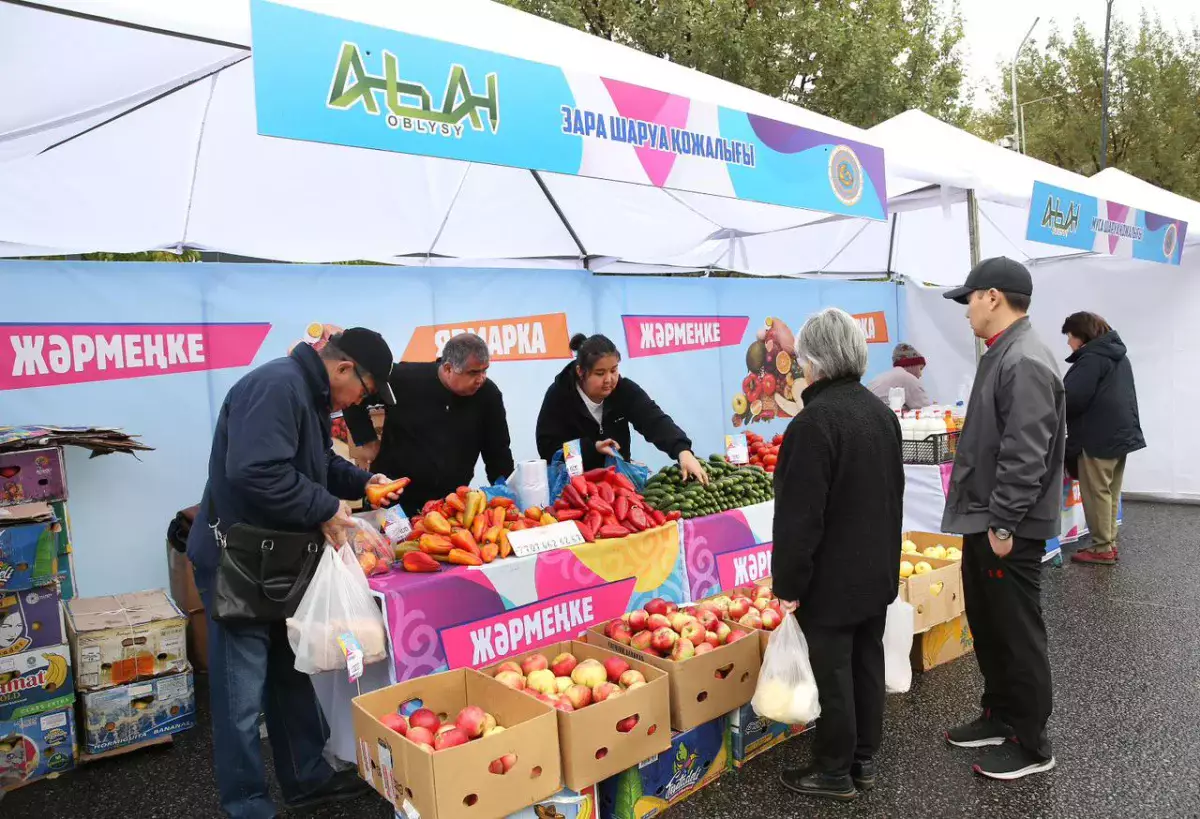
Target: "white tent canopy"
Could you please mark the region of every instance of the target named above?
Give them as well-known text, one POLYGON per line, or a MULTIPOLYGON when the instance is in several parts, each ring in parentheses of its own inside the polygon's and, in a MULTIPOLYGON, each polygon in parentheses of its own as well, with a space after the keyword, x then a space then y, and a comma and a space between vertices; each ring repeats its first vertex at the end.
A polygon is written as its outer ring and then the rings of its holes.
MULTIPOLYGON (((51 95, 38 83, 9 83, 0 93, 0 255, 195 248, 287 261, 313 262, 358 259, 406 263, 488 264, 503 260, 572 267, 647 272, 669 266, 730 268, 750 272, 812 273, 791 263, 786 244, 761 261, 744 252, 748 241, 792 228, 825 218, 821 213, 651 187, 430 158, 260 137, 256 132, 248 0, 177 0, 169 4, 114 0, 54 0, 34 6, 0 0, 0 29, 16 47, 0 53, 0 71, 14 77, 52 53, 60 72, 51 95), (352 222, 354 230, 329 229, 352 222)), ((670 91, 856 140, 869 141, 864 131, 675 64, 484 0, 445 0, 435 3, 382 0, 290 0, 294 5, 376 25, 471 45, 670 91)))

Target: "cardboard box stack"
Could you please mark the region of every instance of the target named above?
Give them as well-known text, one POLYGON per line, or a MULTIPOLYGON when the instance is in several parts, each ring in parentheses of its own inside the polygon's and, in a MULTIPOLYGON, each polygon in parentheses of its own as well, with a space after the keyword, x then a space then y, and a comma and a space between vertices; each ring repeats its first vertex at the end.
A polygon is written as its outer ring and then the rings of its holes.
POLYGON ((960 536, 906 531, 903 537, 917 546, 916 554, 903 554, 902 558, 914 563, 924 561, 930 564, 932 571, 900 580, 900 597, 914 607, 914 641, 910 660, 915 671, 926 671, 972 652, 973 642, 966 620, 960 559, 938 559, 924 554, 926 549, 939 546, 962 550, 963 540, 960 536))
POLYGON ((73 710, 75 701, 70 654, 66 639, 61 604, 63 594, 73 595, 74 583, 68 522, 66 518, 66 480, 60 448, 0 452, 0 791, 9 790, 73 769, 77 757, 73 710))
POLYGON ((195 726, 195 707, 192 671, 187 658, 186 632, 187 618, 162 589, 131 594, 77 599, 66 604, 68 633, 79 696, 81 733, 86 754, 95 755, 136 746, 195 726))

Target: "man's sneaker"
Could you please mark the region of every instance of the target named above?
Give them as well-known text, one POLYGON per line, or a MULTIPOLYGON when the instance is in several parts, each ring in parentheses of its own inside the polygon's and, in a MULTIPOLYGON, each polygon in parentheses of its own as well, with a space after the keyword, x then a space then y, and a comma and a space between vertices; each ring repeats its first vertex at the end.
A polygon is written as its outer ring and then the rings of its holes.
POLYGON ((371 786, 359 777, 357 769, 350 769, 334 773, 327 782, 315 790, 294 800, 285 802, 289 809, 304 809, 320 805, 339 802, 355 798, 372 790, 371 786))
POLYGON ((1016 780, 1032 774, 1045 772, 1055 768, 1056 758, 1042 759, 1034 755, 1013 739, 999 746, 988 749, 979 763, 972 766, 975 773, 995 780, 1008 781, 1016 780))
POLYGON ((1117 564, 1117 555, 1115 550, 1103 552, 1096 552, 1088 550, 1080 550, 1071 555, 1072 562, 1083 564, 1111 566, 1117 564))
POLYGON ((833 799, 841 801, 850 801, 857 798, 858 793, 850 776, 834 776, 809 769, 783 771, 780 778, 782 784, 790 790, 805 795, 833 799))
POLYGON ((945 732, 945 740, 952 745, 963 748, 975 748, 1000 745, 1012 736, 1013 732, 1006 724, 992 716, 990 710, 985 710, 980 717, 969 723, 951 729, 945 732))
POLYGON ((864 792, 869 791, 874 788, 876 781, 876 765, 873 759, 865 759, 863 760, 856 760, 851 767, 851 777, 857 789, 864 792))

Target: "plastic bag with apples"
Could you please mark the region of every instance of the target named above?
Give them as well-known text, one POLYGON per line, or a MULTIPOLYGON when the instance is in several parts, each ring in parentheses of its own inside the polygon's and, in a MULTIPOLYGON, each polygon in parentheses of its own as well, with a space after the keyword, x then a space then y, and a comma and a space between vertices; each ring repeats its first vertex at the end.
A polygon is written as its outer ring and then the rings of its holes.
POLYGON ((751 704, 758 715, 780 723, 797 725, 810 723, 821 715, 817 686, 809 657, 807 643, 796 617, 789 615, 770 636, 756 689, 751 704))
POLYGON ((897 597, 887 610, 883 643, 885 659, 884 679, 886 691, 890 693, 905 693, 910 689, 912 680, 912 668, 910 662, 910 654, 914 638, 913 634, 915 615, 914 607, 897 597))
POLYGON ((345 545, 335 550, 331 545, 326 547, 315 573, 295 613, 286 623, 289 642, 296 656, 295 670, 308 674, 346 669, 346 658, 337 638, 347 632, 353 635, 361 647, 364 665, 386 658, 386 637, 381 614, 372 597, 368 584, 351 547, 345 545))

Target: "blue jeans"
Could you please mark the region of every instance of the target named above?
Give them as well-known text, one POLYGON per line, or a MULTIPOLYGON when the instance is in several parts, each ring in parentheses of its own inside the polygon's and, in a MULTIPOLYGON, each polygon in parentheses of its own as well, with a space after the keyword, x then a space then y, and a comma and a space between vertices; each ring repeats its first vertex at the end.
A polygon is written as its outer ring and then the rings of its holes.
POLYGON ((309 677, 294 668, 295 659, 283 622, 264 624, 223 624, 212 620, 215 572, 196 567, 195 579, 207 613, 211 713, 215 769, 221 806, 231 819, 272 819, 277 811, 268 789, 258 724, 259 714, 265 712, 275 769, 285 801, 297 799, 324 785, 334 773, 321 754, 330 733, 309 677))

